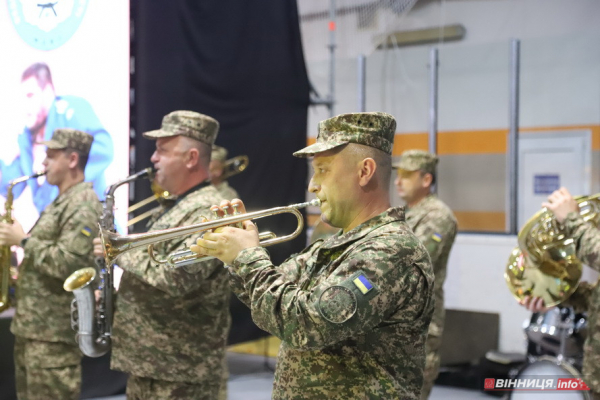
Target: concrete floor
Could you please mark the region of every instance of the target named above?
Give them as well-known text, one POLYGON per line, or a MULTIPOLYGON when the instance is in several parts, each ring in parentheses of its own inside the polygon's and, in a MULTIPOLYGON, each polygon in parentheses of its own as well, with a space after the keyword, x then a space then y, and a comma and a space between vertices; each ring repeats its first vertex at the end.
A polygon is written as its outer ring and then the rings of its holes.
MULTIPOLYGON (((228 356, 230 376, 228 387, 228 400, 267 400, 271 398, 271 393, 275 360, 271 358, 259 356, 233 353, 229 353, 228 356)), ((435 386, 429 400, 490 400, 495 398, 475 390, 471 390, 441 386, 435 386)), ((98 398, 89 400, 125 400, 125 395, 117 396, 98 398)))

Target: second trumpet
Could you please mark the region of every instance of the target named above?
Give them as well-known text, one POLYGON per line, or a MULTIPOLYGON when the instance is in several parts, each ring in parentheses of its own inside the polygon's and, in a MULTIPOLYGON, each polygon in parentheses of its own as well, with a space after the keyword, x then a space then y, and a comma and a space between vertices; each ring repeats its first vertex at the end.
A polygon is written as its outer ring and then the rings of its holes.
POLYGON ((297 219, 297 227, 292 233, 279 237, 270 232, 259 233, 260 245, 265 247, 291 240, 297 237, 301 232, 304 226, 304 221, 299 209, 309 206, 320 206, 320 201, 316 199, 309 202, 301 203, 242 214, 241 213, 211 221, 193 225, 149 232, 140 234, 122 235, 101 229, 100 234, 105 253, 106 263, 111 264, 122 254, 127 251, 147 245, 150 258, 158 264, 175 268, 198 262, 213 257, 201 256, 187 249, 170 254, 166 259, 159 259, 154 252, 154 244, 178 237, 191 235, 195 233, 207 231, 222 227, 234 225, 246 220, 260 219, 269 216, 287 213, 295 215, 297 219))

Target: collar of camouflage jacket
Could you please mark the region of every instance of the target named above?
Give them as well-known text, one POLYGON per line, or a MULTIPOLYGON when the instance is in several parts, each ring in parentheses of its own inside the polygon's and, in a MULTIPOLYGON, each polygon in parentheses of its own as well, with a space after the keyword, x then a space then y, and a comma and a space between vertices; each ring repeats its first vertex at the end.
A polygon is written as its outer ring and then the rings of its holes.
MULTIPOLYGON (((153 215, 147 226, 148 230, 154 230, 172 228, 178 223, 188 218, 192 214, 198 212, 199 207, 204 207, 209 208, 212 204, 206 205, 206 195, 212 191, 216 193, 216 189, 208 181, 204 181, 187 192, 183 195, 177 198, 177 200, 165 207, 157 214, 153 215), (165 224, 163 219, 167 214, 169 222, 165 224), (172 216, 176 211, 177 217, 172 216)), ((213 197, 217 197, 216 194, 208 195, 209 198, 213 197)), ((209 217, 207 214, 205 217, 209 217)))
POLYGON ((375 229, 387 224, 398 221, 402 222, 405 221, 404 207, 391 207, 384 212, 372 218, 344 234, 341 231, 325 240, 321 248, 328 248, 330 249, 339 246, 361 239, 375 229))
POLYGON ((65 192, 61 194, 55 199, 53 203, 57 205, 61 203, 76 194, 82 191, 87 190, 92 190, 93 186, 92 182, 80 182, 68 188, 65 192))

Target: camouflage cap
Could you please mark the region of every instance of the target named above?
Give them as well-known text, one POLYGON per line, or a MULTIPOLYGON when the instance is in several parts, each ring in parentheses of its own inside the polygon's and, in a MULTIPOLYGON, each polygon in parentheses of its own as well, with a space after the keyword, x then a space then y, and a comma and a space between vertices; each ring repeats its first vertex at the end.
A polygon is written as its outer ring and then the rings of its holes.
POLYGON ((84 155, 88 155, 91 146, 94 139, 93 136, 85 132, 73 129, 65 128, 60 128, 54 130, 51 140, 39 142, 39 144, 46 145, 48 149, 55 149, 60 150, 70 148, 68 149, 73 149, 84 155))
POLYGON ((400 161, 393 164, 393 168, 401 169, 407 171, 422 171, 435 175, 436 166, 439 160, 436 155, 426 151, 420 150, 408 150, 402 153, 400 161))
POLYGON ((212 148, 211 156, 211 160, 224 161, 226 161, 228 155, 228 151, 224 148, 220 146, 216 145, 213 145, 212 148))
POLYGON ((192 111, 174 111, 163 117, 161 128, 157 130, 146 132, 142 135, 146 138, 151 139, 155 139, 163 137, 180 136, 185 136, 212 146, 217 136, 219 129, 219 123, 212 117, 192 111))
POLYGON ((393 116, 382 112, 370 112, 368 113, 360 113, 342 114, 320 122, 318 135, 316 143, 294 153, 293 155, 297 157, 308 157, 321 152, 335 148, 348 143, 354 143, 369 146, 385 152, 391 155, 396 126, 396 122, 393 116))

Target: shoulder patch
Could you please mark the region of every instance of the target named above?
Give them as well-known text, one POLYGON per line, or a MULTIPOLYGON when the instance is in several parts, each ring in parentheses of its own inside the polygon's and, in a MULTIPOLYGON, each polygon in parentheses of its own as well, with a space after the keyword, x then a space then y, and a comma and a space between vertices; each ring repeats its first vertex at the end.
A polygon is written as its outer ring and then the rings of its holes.
POLYGON ((318 302, 318 309, 323 318, 332 323, 339 324, 346 322, 357 312, 357 302, 356 295, 348 288, 341 286, 331 286, 323 291, 318 302))
POLYGON ((442 238, 442 235, 438 233, 434 233, 431 238, 435 241, 437 242, 441 242, 442 238))
POLYGON ((89 227, 85 226, 80 231, 84 236, 89 237, 91 236, 92 231, 89 227))
POLYGON ((363 295, 368 293, 369 291, 373 289, 373 286, 369 280, 362 274, 359 275, 359 276, 353 279, 353 282, 356 287, 360 290, 363 295))

